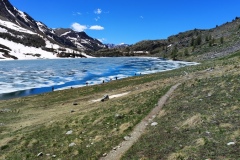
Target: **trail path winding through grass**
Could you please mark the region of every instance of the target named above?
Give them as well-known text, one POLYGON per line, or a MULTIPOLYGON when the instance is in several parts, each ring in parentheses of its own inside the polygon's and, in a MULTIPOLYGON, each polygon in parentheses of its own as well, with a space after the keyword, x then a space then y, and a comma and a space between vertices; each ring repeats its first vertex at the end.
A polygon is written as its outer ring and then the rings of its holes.
POLYGON ((144 132, 148 124, 153 121, 153 120, 160 111, 162 107, 166 102, 170 96, 171 96, 174 91, 181 83, 178 83, 170 88, 170 90, 163 96, 159 99, 158 104, 140 123, 136 126, 130 136, 129 140, 121 142, 118 146, 118 147, 113 148, 116 149, 109 152, 106 156, 101 158, 101 160, 119 160, 126 151, 139 139, 144 132))

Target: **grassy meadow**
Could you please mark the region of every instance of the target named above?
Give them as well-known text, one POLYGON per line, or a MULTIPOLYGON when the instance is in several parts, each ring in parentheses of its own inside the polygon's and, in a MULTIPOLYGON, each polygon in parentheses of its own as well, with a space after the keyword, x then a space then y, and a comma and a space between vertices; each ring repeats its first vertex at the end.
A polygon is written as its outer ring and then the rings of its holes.
POLYGON ((239 159, 240 155, 240 55, 239 52, 230 56, 215 60, 207 61, 195 66, 186 67, 170 71, 147 75, 137 76, 129 78, 98 85, 59 91, 21 98, 0 101, 0 159, 60 159, 64 160, 73 159, 98 159, 118 145, 123 139, 123 137, 129 135, 133 129, 156 105, 160 97, 168 91, 170 87, 180 82, 181 84, 164 106, 155 120, 159 124, 156 126, 148 126, 147 130, 139 140, 121 159, 227 159, 239 159), (102 97, 106 94, 111 95, 121 94, 123 93, 129 93, 121 97, 111 98, 107 101, 102 102, 98 101, 92 101, 102 97))

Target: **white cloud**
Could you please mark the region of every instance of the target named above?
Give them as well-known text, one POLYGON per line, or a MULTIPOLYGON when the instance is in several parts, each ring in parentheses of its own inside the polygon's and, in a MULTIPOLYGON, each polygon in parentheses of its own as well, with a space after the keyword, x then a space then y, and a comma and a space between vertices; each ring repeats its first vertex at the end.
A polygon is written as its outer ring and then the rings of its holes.
POLYGON ((83 14, 80 12, 73 12, 73 16, 79 16, 83 14))
POLYGON ((93 25, 95 26, 92 26, 88 29, 93 30, 104 30, 104 27, 97 25, 93 25))
POLYGON ((95 21, 98 21, 100 19, 99 15, 96 19, 95 17, 95 21))
POLYGON ((77 24, 76 22, 72 24, 71 27, 72 29, 76 31, 81 32, 87 29, 87 26, 86 25, 82 25, 78 23, 77 24))
POLYGON ((102 12, 102 10, 98 8, 99 9, 97 9, 93 12, 96 14, 101 14, 102 12))
POLYGON ((144 17, 142 16, 139 17, 142 19, 144 19, 144 17))

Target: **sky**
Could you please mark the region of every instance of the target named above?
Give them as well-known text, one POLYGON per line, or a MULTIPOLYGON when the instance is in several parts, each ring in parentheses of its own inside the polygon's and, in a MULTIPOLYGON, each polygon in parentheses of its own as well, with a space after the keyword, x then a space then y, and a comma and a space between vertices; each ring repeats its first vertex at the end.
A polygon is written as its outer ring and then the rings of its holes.
POLYGON ((36 20, 42 22, 51 28, 71 28, 76 31, 84 31, 90 36, 97 39, 106 44, 108 43, 119 44, 123 43, 128 44, 134 44, 142 40, 148 40, 165 39, 170 36, 178 33, 197 28, 198 29, 209 29, 227 22, 231 22, 236 17, 240 16, 240 12, 239 8, 240 4, 240 0, 170 0, 172 1, 163 0, 85 0, 9 0, 16 8, 27 13, 36 20))

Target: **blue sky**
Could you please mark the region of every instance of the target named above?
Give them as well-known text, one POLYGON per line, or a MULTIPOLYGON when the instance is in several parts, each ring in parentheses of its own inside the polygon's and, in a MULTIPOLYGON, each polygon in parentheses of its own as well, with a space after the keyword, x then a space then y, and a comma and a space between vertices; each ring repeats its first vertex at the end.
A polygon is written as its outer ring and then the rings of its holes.
POLYGON ((232 21, 236 16, 240 16, 240 0, 173 0, 169 1, 165 0, 110 0, 34 0, 9 0, 16 8, 27 13, 36 20, 44 23, 51 28, 72 28, 78 31, 85 31, 90 36, 99 39, 104 43, 108 43, 121 44, 119 43, 133 44, 139 41, 144 40, 164 39, 171 35, 175 34, 196 28, 201 29, 209 29, 221 24, 232 21))

